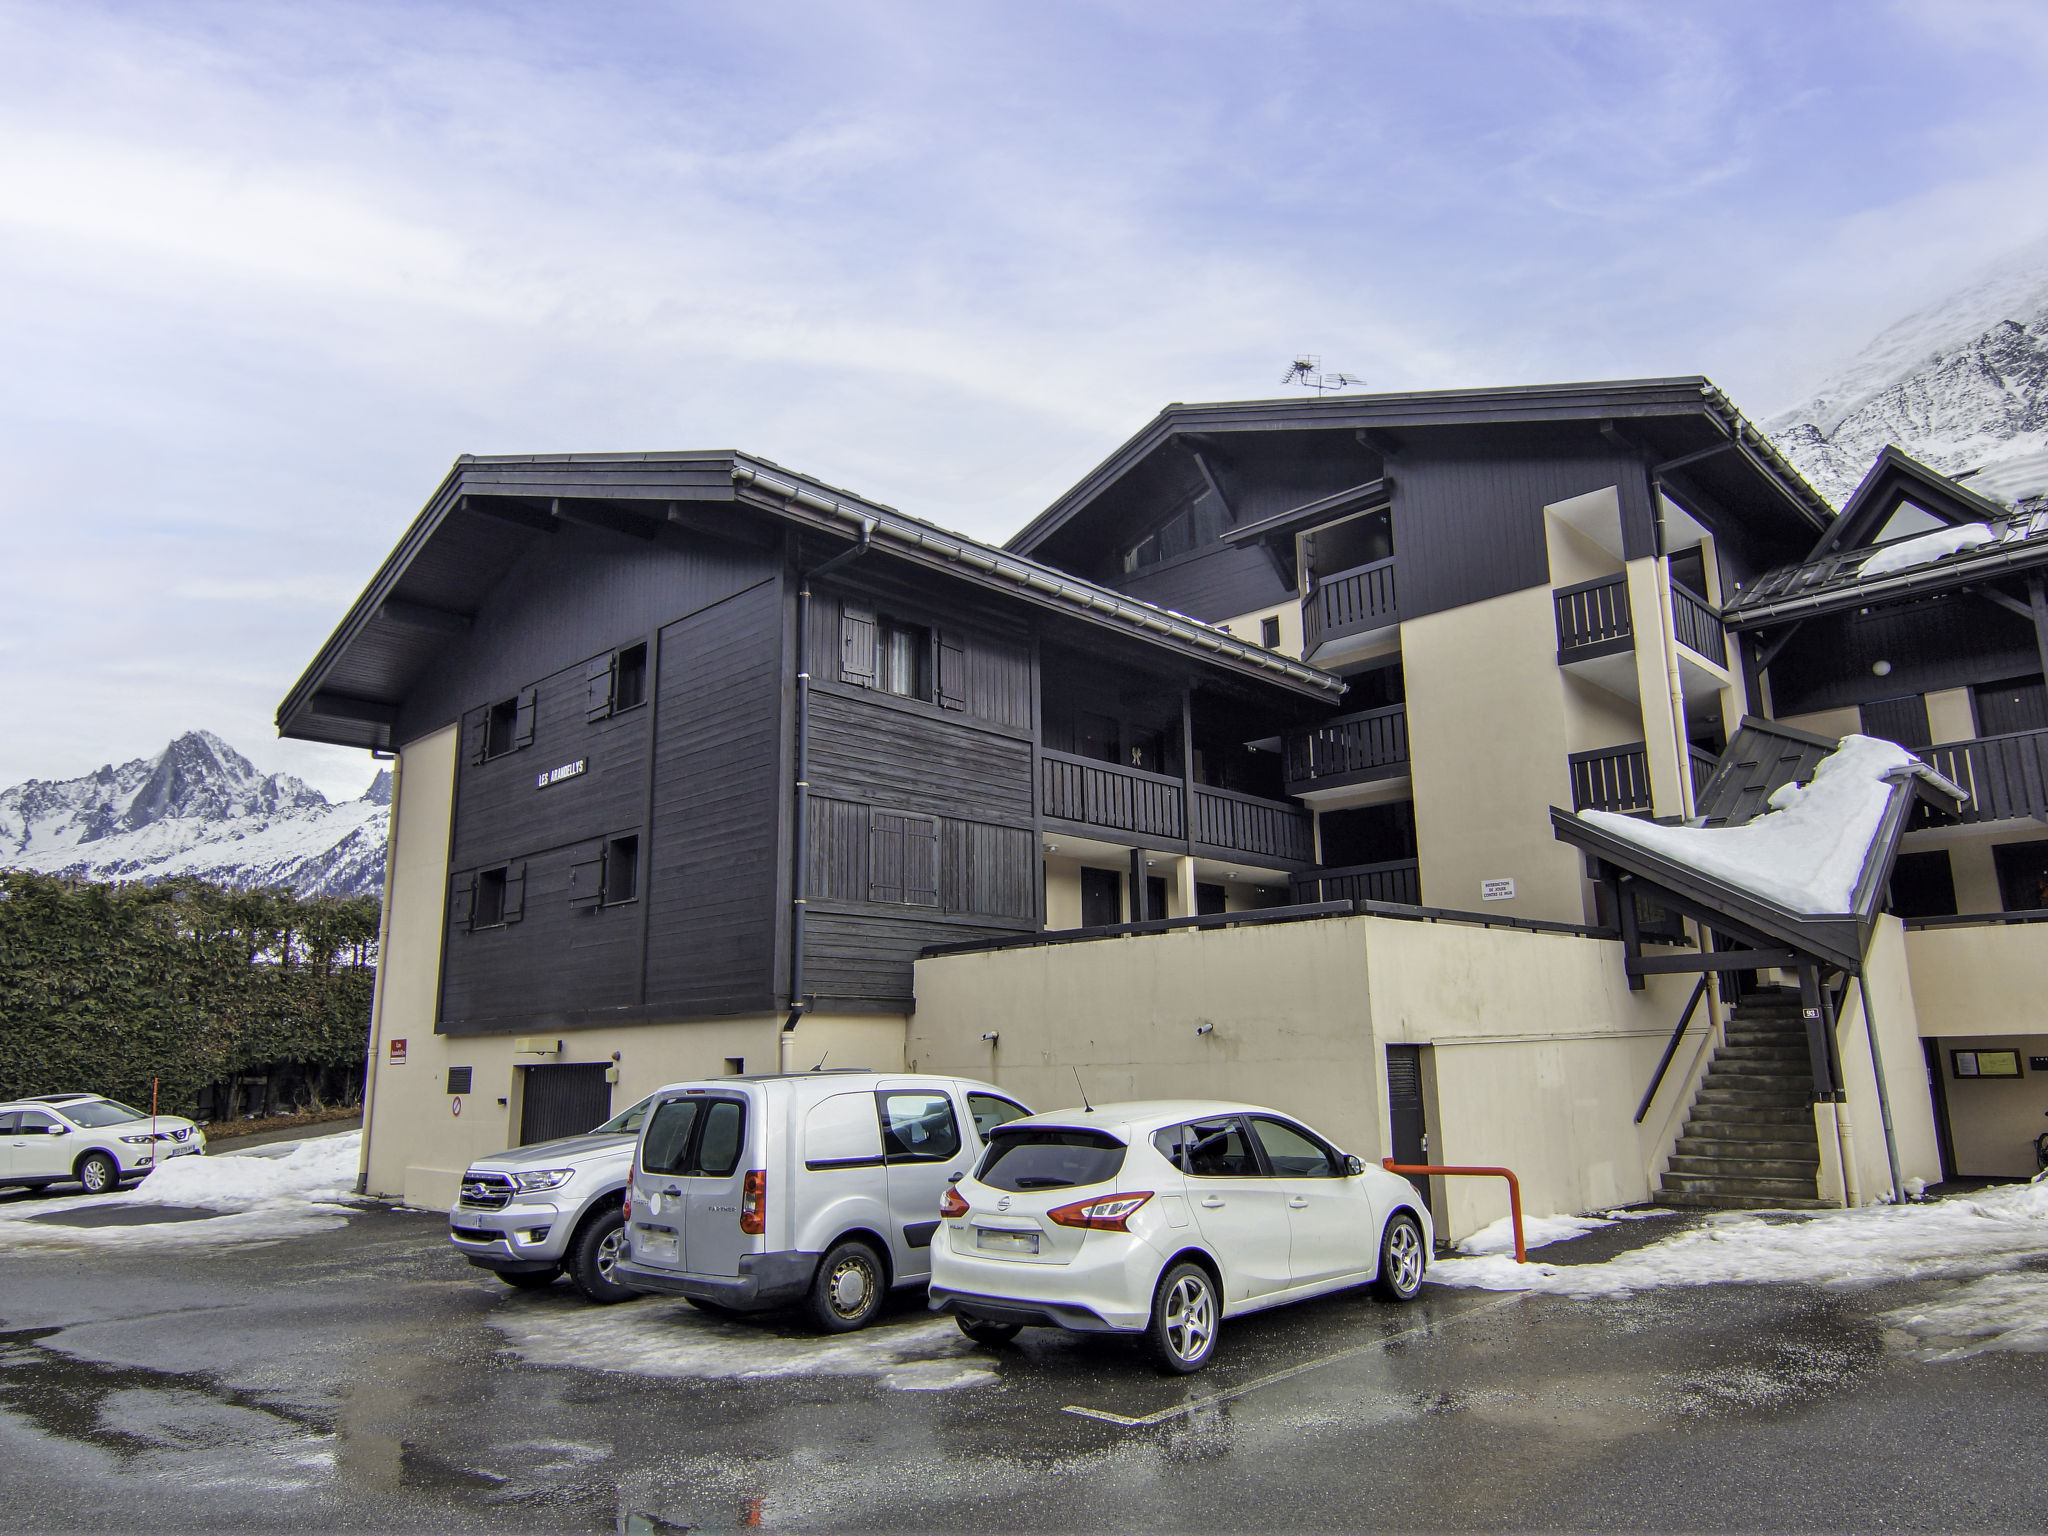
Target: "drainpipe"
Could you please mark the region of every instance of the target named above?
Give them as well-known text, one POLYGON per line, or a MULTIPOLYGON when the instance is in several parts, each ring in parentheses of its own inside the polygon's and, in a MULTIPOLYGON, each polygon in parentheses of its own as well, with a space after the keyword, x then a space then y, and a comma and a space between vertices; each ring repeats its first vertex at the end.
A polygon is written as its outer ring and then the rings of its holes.
POLYGON ((1672 594, 1662 508, 1663 496, 1660 483, 1653 477, 1649 483, 1655 520, 1657 558, 1655 567, 1659 606, 1659 636, 1666 668, 1676 742, 1678 784, 1681 797, 1681 815, 1689 820, 1695 812, 1695 788, 1692 779, 1682 674, 1677 654, 1672 594))
POLYGON ((801 578, 797 607, 793 825, 792 830, 792 895, 788 983, 789 1009, 779 1037, 778 1069, 786 1074, 795 1070, 795 1031, 807 1008, 803 999, 806 897, 808 874, 808 761, 809 629, 812 580, 853 562, 871 549, 876 520, 863 517, 858 542, 801 578))

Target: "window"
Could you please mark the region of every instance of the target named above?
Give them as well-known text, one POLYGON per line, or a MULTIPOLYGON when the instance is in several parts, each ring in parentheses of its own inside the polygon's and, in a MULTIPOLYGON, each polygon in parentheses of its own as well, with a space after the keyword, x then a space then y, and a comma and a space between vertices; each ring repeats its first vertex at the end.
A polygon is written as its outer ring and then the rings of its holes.
MULTIPOLYGON (((21 1135, 52 1134, 58 1123, 54 1117, 38 1111, 21 1111, 13 1133, 21 1135)), ((80 1123, 89 1126, 96 1122, 81 1119, 80 1123)), ((121 1123, 117 1122, 100 1122, 105 1123, 121 1123)))
POLYGON ((1950 915, 1957 913, 1957 902, 1949 851, 1936 850, 1900 854, 1895 861, 1890 884, 1890 911, 1902 918, 1913 918, 1950 915))
POLYGON ((531 745, 534 733, 536 690, 529 688, 514 696, 489 705, 472 717, 473 748, 471 756, 474 762, 483 762, 531 745))
POLYGON ((588 1133, 593 1135, 638 1134, 653 1101, 651 1096, 636 1103, 588 1133))
POLYGON ((877 902, 925 906, 938 905, 938 876, 937 867, 938 823, 934 817, 893 812, 871 807, 869 815, 869 900, 877 902))
POLYGON ((1267 616, 1260 619, 1260 644, 1267 649, 1278 649, 1281 643, 1281 628, 1278 616, 1267 616))
POLYGON ((951 1159, 961 1150, 960 1132, 949 1095, 939 1092, 879 1092, 885 1157, 892 1162, 943 1162, 951 1159))
POLYGON ((472 916, 472 927, 496 927, 504 922, 506 899, 507 869, 502 868, 480 872, 477 877, 475 903, 472 916))
POLYGON ((742 1154, 745 1107, 739 1101, 721 1099, 708 1102, 702 1110, 698 1152, 691 1173, 713 1177, 729 1176, 735 1169, 742 1154))
POLYGON ((449 1096, 460 1096, 469 1094, 472 1090, 473 1067, 451 1067, 447 1069, 446 1092, 449 1096))
POLYGON ((2048 687, 2038 675, 2008 679, 1978 686, 1973 690, 1978 732, 1982 737, 2048 728, 2048 687))
POLYGON ((522 921, 525 863, 514 863, 480 871, 457 882, 455 911, 451 914, 454 923, 474 930, 501 926, 522 921))
POLYGON ((1144 538, 1125 548, 1118 559, 1121 572, 1127 574, 1183 555, 1218 538, 1226 526, 1227 514, 1222 498, 1205 485, 1187 495, 1164 521, 1160 523, 1144 538))
POLYGON ((744 1058, 725 1058, 725 1071, 727 1076, 739 1076, 745 1074, 745 1065, 744 1058))
POLYGON ((1178 1128, 1178 1147, 1180 1164, 1186 1173, 1199 1177, 1261 1177, 1257 1154, 1236 1117, 1219 1117, 1214 1119, 1190 1123, 1178 1128))
POLYGON ((641 1167, 651 1173, 680 1174, 685 1171, 689 1142, 700 1107, 700 1101, 688 1099, 671 1099, 657 1106, 645 1134, 641 1150, 641 1167))
POLYGON ((1031 1112, 1021 1106, 1005 1099, 985 1093, 968 1092, 967 1103, 979 1137, 986 1142, 995 1127, 1026 1116, 1031 1112))
POLYGON ((645 702, 648 664, 648 646, 643 642, 620 650, 617 654, 612 692, 611 713, 616 714, 637 707, 645 702))
POLYGON ((1046 1129, 1010 1130, 998 1127, 974 1177, 991 1187, 1018 1193, 1104 1183, 1114 1178, 1121 1168, 1128 1148, 1107 1133, 1080 1129, 1046 1129))
POLYGON ((1277 1177, 1313 1178, 1335 1178, 1344 1175, 1335 1151, 1297 1126, 1266 1116, 1253 1116, 1252 1123, 1273 1175, 1277 1177))
POLYGON ((637 900, 638 850, 637 834, 610 839, 607 843, 603 860, 602 905, 609 906, 637 900))
POLYGON ((904 624, 884 618, 877 624, 875 686, 881 691, 908 698, 929 701, 931 697, 931 632, 923 627, 904 624))

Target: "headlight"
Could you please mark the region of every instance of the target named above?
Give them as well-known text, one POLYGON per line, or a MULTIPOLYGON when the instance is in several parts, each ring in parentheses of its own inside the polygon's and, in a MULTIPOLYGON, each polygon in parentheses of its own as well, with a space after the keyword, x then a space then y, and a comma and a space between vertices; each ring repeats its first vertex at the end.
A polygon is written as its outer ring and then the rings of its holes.
POLYGON ((560 1187, 573 1176, 574 1169, 558 1169, 518 1173, 513 1175, 516 1187, 522 1191, 550 1190, 560 1187))
POLYGON ((119 1138, 122 1142, 133 1145, 147 1144, 153 1142, 154 1136, 147 1134, 125 1135, 119 1138))

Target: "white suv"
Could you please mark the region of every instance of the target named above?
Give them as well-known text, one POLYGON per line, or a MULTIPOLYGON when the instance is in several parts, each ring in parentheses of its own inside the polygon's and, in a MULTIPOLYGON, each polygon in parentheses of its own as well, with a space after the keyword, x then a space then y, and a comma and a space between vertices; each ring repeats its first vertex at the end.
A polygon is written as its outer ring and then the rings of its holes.
POLYGON ((1144 1335, 1155 1357, 1171 1372, 1198 1370, 1211 1357, 1221 1319, 1371 1282, 1384 1299, 1408 1302, 1418 1293, 1434 1235, 1429 1212, 1407 1180, 1346 1155, 1300 1122, 1260 1107, 1201 1101, 1161 1101, 1107 1105, 1023 1118, 995 1128, 981 1160, 943 1197, 943 1229, 932 1247, 930 1305, 955 1315, 963 1331, 979 1342, 1005 1342, 1027 1325, 1144 1335))
POLYGON ((98 1095, 77 1093, 42 1096, 0 1105, 0 1186, 15 1184, 38 1188, 56 1182, 75 1181, 89 1194, 101 1194, 152 1171, 160 1159, 202 1153, 206 1144, 202 1129, 190 1119, 165 1114, 152 1118, 145 1112, 98 1095))

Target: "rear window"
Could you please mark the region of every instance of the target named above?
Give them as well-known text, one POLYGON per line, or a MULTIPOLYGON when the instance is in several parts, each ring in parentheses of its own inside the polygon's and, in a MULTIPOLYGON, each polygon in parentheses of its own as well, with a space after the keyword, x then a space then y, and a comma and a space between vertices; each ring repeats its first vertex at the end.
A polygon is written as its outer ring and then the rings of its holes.
POLYGON ((998 1126, 975 1176, 990 1187, 1016 1192, 1074 1187, 1102 1183, 1113 1179, 1120 1170, 1126 1151, 1125 1145, 1103 1132, 1077 1129, 1034 1129, 1013 1131, 998 1126))

